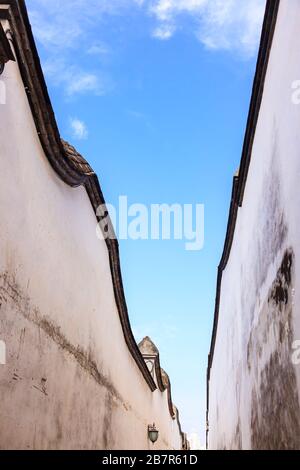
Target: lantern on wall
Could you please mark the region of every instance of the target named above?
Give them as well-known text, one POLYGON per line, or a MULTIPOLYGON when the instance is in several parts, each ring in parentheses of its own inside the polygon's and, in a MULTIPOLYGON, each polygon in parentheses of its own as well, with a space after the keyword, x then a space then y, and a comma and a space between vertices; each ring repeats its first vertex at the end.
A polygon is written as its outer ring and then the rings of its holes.
POLYGON ((159 433, 159 432, 156 428, 155 424, 153 422, 153 425, 149 425, 148 428, 148 436, 150 440, 153 444, 157 441, 159 433))

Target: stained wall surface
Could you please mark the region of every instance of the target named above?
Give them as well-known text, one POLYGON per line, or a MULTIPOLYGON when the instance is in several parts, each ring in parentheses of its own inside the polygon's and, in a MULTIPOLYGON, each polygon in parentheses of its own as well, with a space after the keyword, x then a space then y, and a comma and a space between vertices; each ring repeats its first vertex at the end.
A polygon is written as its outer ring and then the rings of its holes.
POLYGON ((295 341, 300 341, 300 213, 299 209, 300 195, 300 105, 295 103, 300 94, 295 92, 295 81, 300 79, 299 31, 300 19, 300 2, 296 0, 280 1, 279 10, 267 72, 260 112, 256 129, 250 166, 242 207, 238 211, 237 222, 229 260, 222 279, 217 335, 209 382, 209 424, 208 445, 210 449, 300 449, 300 368, 295 341))

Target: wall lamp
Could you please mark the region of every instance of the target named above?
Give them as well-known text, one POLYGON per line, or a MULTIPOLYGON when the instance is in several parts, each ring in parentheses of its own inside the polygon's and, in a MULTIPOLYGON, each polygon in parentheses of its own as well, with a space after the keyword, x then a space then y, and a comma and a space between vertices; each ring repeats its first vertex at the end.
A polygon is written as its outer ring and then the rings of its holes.
POLYGON ((153 425, 149 425, 148 428, 148 436, 150 440, 153 444, 157 441, 159 433, 159 432, 156 428, 155 424, 153 422, 153 425))

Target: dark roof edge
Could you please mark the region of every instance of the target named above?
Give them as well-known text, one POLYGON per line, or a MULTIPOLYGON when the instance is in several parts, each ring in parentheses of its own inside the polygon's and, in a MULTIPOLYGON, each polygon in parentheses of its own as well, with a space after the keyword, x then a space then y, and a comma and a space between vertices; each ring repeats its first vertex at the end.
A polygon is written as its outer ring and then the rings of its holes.
POLYGON ((274 34, 277 19, 280 0, 267 0, 266 8, 263 25, 255 75, 253 85, 249 111, 243 147, 240 167, 238 176, 235 176, 233 180, 233 187, 226 235, 222 257, 218 268, 216 296, 214 318, 210 351, 208 357, 207 380, 207 418, 209 407, 209 388, 210 372, 212 364, 218 324, 220 299, 222 276, 223 272, 226 267, 230 254, 237 220, 238 208, 242 206, 244 194, 251 157, 254 138, 263 94, 266 75, 274 34))
POLYGON ((280 0, 267 0, 266 8, 262 30, 255 75, 253 84, 250 104, 242 153, 241 161, 239 171, 239 179, 237 191, 237 202, 240 207, 242 206, 244 194, 250 162, 255 132, 262 100, 267 69, 268 68, 269 60, 278 13, 280 2, 280 0))
MULTIPOLYGON (((105 201, 100 186, 99 181, 95 173, 86 173, 80 170, 80 166, 72 164, 66 152, 65 147, 61 139, 42 70, 39 57, 33 36, 24 0, 0 0, 0 5, 9 5, 9 11, 10 33, 23 82, 42 147, 49 162, 59 177, 68 185, 72 187, 84 186, 87 192, 95 213, 100 205, 104 205, 105 201)), ((151 391, 156 390, 156 385, 150 373, 138 348, 131 329, 122 281, 118 243, 117 239, 106 239, 109 256, 115 299, 125 340, 129 350, 151 391)))
MULTIPOLYGON (((168 375, 165 370, 161 367, 160 360, 160 354, 158 349, 154 343, 149 336, 145 336, 138 346, 146 363, 148 359, 154 361, 154 366, 156 379, 158 387, 161 392, 167 391, 167 398, 169 411, 171 418, 175 420, 176 418, 175 406, 174 406, 172 398, 171 385, 170 379, 168 375), (142 348, 146 341, 150 347, 150 349, 142 348)), ((179 420, 178 422, 180 433, 183 437, 183 434, 179 420)))
MULTIPOLYGON (((0 25, 0 64, 3 66, 6 62, 11 61, 15 61, 15 58, 11 49, 9 41, 4 31, 1 22, 0 25)), ((5 19, 5 18, 6 17, 2 18, 5 19)), ((1 15, 0 18, 1 20, 1 15)))

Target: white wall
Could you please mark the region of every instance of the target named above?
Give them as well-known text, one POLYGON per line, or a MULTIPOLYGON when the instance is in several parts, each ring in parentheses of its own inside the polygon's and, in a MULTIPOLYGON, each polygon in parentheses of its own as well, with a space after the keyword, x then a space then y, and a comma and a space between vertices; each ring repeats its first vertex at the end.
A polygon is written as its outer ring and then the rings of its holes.
POLYGON ((300 381, 300 365, 294 366, 291 359, 293 341, 300 339, 300 209, 300 106, 292 103, 292 82, 300 78, 299 27, 300 23, 300 2, 296 0, 283 1, 280 5, 263 97, 255 138, 243 205, 239 210, 236 229, 229 262, 223 274, 218 328, 209 389, 209 449, 254 448, 300 448, 300 408, 299 403, 300 381))
POLYGON ((103 448, 116 449, 181 448, 181 439, 177 422, 171 419, 167 403, 167 392, 151 392, 126 346, 115 302, 106 243, 96 238, 96 218, 84 188, 73 189, 64 184, 56 175, 48 163, 39 141, 17 64, 9 61, 1 78, 5 82, 7 93, 7 105, 0 105, 0 164, 1 168, 0 207, 0 340, 5 341, 7 349, 7 366, 0 366, 0 448, 44 449, 103 448), (154 447, 147 439, 147 426, 154 422, 161 433, 158 442, 154 447))

